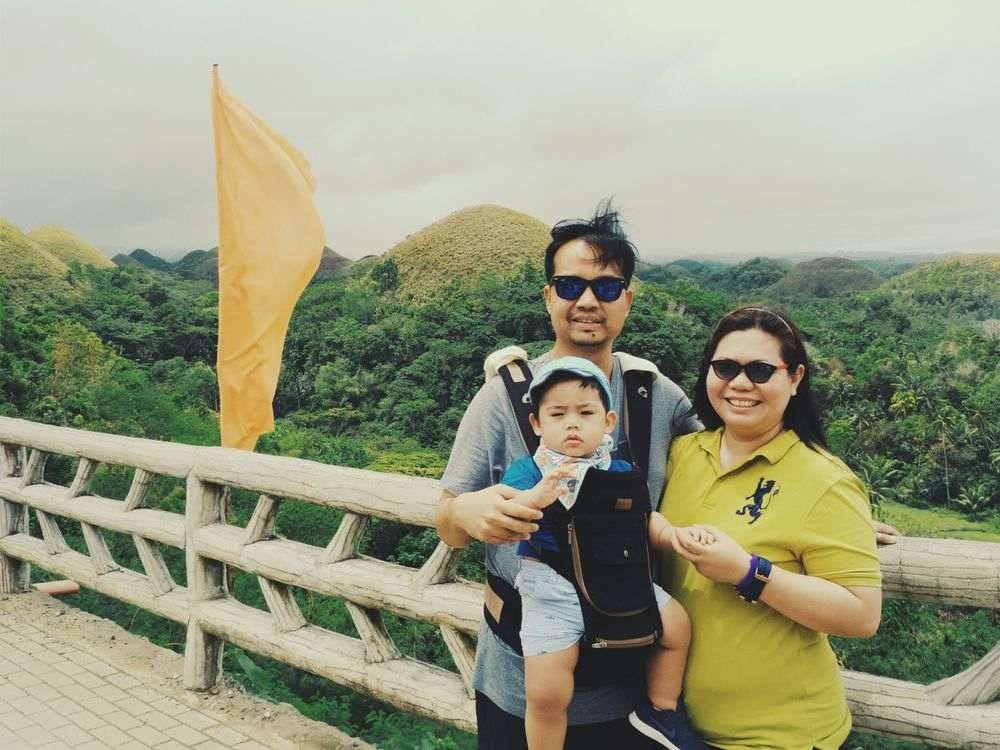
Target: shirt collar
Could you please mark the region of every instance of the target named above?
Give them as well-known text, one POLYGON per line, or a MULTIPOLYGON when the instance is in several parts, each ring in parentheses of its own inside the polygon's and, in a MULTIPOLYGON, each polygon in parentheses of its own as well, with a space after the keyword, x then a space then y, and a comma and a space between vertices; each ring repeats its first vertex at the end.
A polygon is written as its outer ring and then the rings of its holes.
MULTIPOLYGON (((750 462, 760 456, 773 465, 777 463, 801 440, 793 429, 785 429, 771 440, 758 448, 740 464, 741 466, 750 462)), ((716 465, 720 465, 721 440, 723 428, 719 428, 715 430, 706 430, 697 434, 696 438, 701 448, 714 458, 716 465)))

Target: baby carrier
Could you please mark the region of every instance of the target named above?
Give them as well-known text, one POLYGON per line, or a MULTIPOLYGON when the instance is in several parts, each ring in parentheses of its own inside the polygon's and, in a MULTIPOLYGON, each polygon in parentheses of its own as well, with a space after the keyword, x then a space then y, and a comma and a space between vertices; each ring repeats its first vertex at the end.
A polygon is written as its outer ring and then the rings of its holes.
MULTIPOLYGON (((568 512, 560 502, 553 503, 542 512, 554 529, 559 548, 556 552, 536 548, 538 559, 549 565, 573 585, 579 598, 585 626, 575 678, 579 684, 596 685, 613 683, 641 671, 650 647, 659 639, 661 626, 652 586, 653 563, 648 543, 648 526, 651 507, 644 468, 649 460, 652 370, 625 370, 626 407, 624 416, 629 456, 634 470, 627 472, 610 472, 591 468, 586 474, 573 506, 568 512)), ((487 624, 499 638, 520 654, 521 601, 517 591, 503 579, 488 573, 485 614, 487 624)), ((522 360, 514 360, 498 368, 506 387, 528 454, 533 454, 539 442, 529 424, 531 372, 522 360)))

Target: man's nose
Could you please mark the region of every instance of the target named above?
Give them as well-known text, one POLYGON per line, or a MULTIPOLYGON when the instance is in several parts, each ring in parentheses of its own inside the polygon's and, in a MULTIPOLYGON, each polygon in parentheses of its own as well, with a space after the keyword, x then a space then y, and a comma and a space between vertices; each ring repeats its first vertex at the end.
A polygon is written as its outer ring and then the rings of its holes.
POLYGON ((589 308, 598 306, 598 301, 590 285, 588 285, 576 302, 576 307, 585 307, 589 308))

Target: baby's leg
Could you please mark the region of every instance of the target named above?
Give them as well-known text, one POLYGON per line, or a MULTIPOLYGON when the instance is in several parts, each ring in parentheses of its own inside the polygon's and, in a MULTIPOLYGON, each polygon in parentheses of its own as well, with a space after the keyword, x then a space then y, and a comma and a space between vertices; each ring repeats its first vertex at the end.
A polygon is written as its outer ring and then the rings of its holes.
POLYGON ((566 710, 572 698, 574 686, 573 673, 584 626, 578 598, 572 584, 547 565, 531 559, 522 559, 520 572, 515 583, 522 601, 521 641, 525 658, 526 732, 529 750, 562 750, 567 724, 566 710))
POLYGON ((647 664, 647 690, 650 701, 657 710, 667 709, 675 710, 681 693, 691 635, 690 621, 686 612, 680 604, 671 598, 660 609, 661 622, 663 633, 647 664))
POLYGON ((574 671, 578 656, 579 646, 573 646, 564 650, 525 658, 525 683, 527 708, 525 718, 525 727, 529 750, 562 750, 565 739, 567 723, 566 710, 572 698, 574 689, 574 671))

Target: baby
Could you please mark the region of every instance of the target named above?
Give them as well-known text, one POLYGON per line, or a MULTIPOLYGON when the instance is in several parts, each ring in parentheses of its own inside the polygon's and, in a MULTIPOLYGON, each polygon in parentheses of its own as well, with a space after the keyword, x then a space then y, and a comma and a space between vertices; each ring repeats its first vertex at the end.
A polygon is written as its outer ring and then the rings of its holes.
MULTIPOLYGON (((618 415, 610 409, 611 394, 607 376, 591 361, 575 357, 562 357, 549 362, 536 375, 529 390, 533 409, 529 422, 542 441, 534 456, 517 459, 507 470, 501 482, 521 491, 514 500, 540 510, 558 501, 571 510, 587 471, 592 467, 613 472, 628 472, 633 469, 628 462, 611 456, 612 434, 618 415)), ((574 672, 585 627, 575 586, 539 558, 539 550, 559 550, 553 524, 543 517, 531 539, 520 543, 521 568, 515 582, 522 601, 521 641, 525 658, 526 730, 529 750, 562 750, 567 724, 566 711, 574 691, 574 672)), ((684 609, 655 583, 654 591, 663 633, 647 663, 648 704, 629 716, 634 728, 663 746, 675 750, 705 747, 690 727, 680 697, 690 637, 690 622, 684 609)), ((671 549, 674 534, 685 534, 706 544, 714 541, 703 529, 675 529, 661 514, 653 512, 649 524, 649 545, 660 550, 671 549)))

